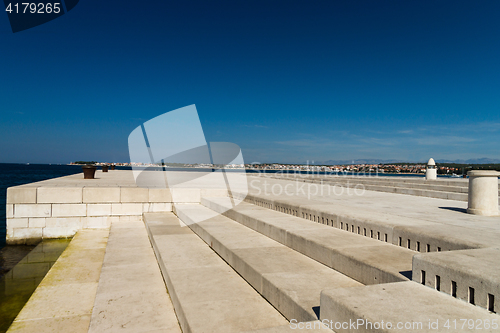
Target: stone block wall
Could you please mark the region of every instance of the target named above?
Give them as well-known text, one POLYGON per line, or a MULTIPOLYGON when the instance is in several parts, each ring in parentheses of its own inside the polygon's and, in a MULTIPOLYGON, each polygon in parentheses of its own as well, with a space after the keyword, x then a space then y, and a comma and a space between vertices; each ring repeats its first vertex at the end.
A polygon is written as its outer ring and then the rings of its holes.
POLYGON ((199 203, 202 195, 228 195, 226 190, 223 194, 220 190, 180 188, 173 189, 153 188, 123 187, 62 187, 33 186, 27 185, 7 188, 7 244, 14 244, 35 243, 44 238, 59 238, 72 237, 79 229, 96 228, 108 228, 112 222, 142 219, 142 214, 146 212, 165 212, 172 211, 173 197, 176 203, 199 203))

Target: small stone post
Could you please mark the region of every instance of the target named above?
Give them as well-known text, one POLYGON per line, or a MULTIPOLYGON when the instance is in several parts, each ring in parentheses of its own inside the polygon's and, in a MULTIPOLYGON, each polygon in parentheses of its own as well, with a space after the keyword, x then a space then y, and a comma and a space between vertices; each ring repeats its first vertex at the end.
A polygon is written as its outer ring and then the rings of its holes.
POLYGON ((427 165, 426 174, 426 180, 435 180, 437 179, 437 175, 436 164, 433 158, 430 158, 427 165))
POLYGON ((475 170, 468 172, 469 179, 468 198, 468 207, 467 212, 471 214, 489 216, 499 216, 498 201, 498 180, 499 172, 487 170, 475 170))

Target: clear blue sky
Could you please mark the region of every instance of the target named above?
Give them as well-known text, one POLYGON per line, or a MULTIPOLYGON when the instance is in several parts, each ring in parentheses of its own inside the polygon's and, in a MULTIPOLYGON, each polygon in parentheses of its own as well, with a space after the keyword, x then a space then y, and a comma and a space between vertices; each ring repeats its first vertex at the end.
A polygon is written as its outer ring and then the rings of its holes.
POLYGON ((480 158, 500 159, 500 1, 305 1, 242 1, 153 1, 83 0, 69 13, 46 24, 15 34, 11 32, 6 13, 0 13, 0 162, 63 163, 77 160, 128 161, 127 139, 130 132, 142 123, 162 113, 195 103, 208 141, 232 141, 242 148, 246 162, 279 162, 304 163, 308 160, 395 159, 411 161, 480 158))

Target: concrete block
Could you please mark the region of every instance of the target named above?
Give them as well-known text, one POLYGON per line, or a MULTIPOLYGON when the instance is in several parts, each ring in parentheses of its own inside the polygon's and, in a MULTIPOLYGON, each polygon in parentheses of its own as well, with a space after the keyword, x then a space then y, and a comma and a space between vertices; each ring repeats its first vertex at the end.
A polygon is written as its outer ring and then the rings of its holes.
POLYGON ((6 218, 14 218, 14 204, 6 204, 6 218))
POLYGON ((20 228, 27 228, 29 224, 28 223, 28 218, 7 218, 6 223, 7 221, 7 229, 20 228))
POLYGON ((111 215, 113 216, 130 215, 142 215, 143 211, 143 204, 139 203, 113 203, 112 206, 112 211, 111 215))
POLYGON ((46 225, 46 218, 29 218, 28 226, 31 228, 44 228, 46 225))
POLYGON ((149 202, 155 203, 172 202, 172 196, 170 190, 170 189, 150 188, 149 191, 149 202))
POLYGON ((42 228, 15 228, 13 238, 20 239, 41 239, 42 237, 42 228))
POLYGON ((14 237, 14 228, 10 228, 8 226, 6 229, 6 239, 9 239, 14 237))
POLYGON ((500 257, 500 250, 492 248, 428 253, 415 255, 413 259, 413 280, 417 282, 451 295, 466 302, 469 302, 469 291, 471 287, 474 291, 474 304, 478 306, 498 312, 500 308, 495 300, 500 299, 500 270, 497 264, 500 257), (490 304, 489 296, 493 298, 493 303, 490 304))
POLYGON ((201 199, 201 190, 199 189, 183 188, 173 188, 172 190, 171 188, 172 197, 172 201, 175 203, 199 203, 201 199))
POLYGON ((87 216, 110 216, 112 211, 111 206, 112 208, 112 204, 87 204, 87 216))
POLYGON ((120 203, 120 187, 94 187, 96 188, 88 187, 84 187, 83 190, 83 203, 120 203))
POLYGON ((80 228, 72 226, 67 226, 69 227, 47 227, 43 228, 43 238, 66 238, 73 237, 80 228))
POLYGON ((51 204, 15 204, 14 209, 14 218, 33 217, 51 217, 51 204))
POLYGON ((103 216, 101 217, 88 217, 82 218, 82 220, 83 228, 90 229, 97 228, 95 229, 105 228, 109 228, 112 222, 118 222, 120 218, 116 217, 111 217, 103 216))
POLYGON ((72 187, 37 187, 37 203, 82 203, 82 188, 78 187, 70 188, 72 187))
POLYGON ((60 217, 56 218, 46 218, 45 221, 45 226, 49 228, 60 228, 58 227, 67 228, 73 228, 82 229, 82 222, 80 217, 60 217))
POLYGON ((341 288, 321 291, 321 303, 320 320, 324 323, 330 322, 334 325, 329 327, 339 333, 344 332, 391 332, 398 330, 407 332, 417 331, 426 332, 462 332, 460 318, 470 319, 475 323, 481 321, 481 332, 498 332, 498 327, 492 329, 491 323, 494 319, 498 324, 498 316, 482 309, 458 300, 411 281, 376 285, 355 288, 341 288), (489 329, 485 329, 484 320, 489 320, 489 329), (452 326, 454 318, 457 323, 457 327, 452 326), (359 323, 360 325, 349 325, 350 322, 359 323), (448 320, 449 328, 444 326, 448 320), (342 327, 344 321, 349 324, 342 327), (412 306, 401 306, 406 304, 412 306))
POLYGON ((169 202, 166 202, 162 203, 144 203, 143 206, 143 212, 147 213, 154 212, 171 212, 172 210, 172 204, 169 202))
POLYGON ((121 197, 120 201, 123 203, 141 203, 148 202, 149 198, 149 189, 145 188, 136 187, 127 188, 129 187, 122 187, 121 190, 121 197))
POLYGON ((11 187, 7 189, 7 196, 6 201, 7 203, 15 204, 24 203, 22 204, 36 203, 37 192, 36 187, 11 187))
POLYGON ((122 215, 122 216, 115 217, 117 216, 111 217, 114 219, 118 219, 119 222, 133 222, 142 221, 142 215, 132 215, 128 216, 122 215))
POLYGON ((53 204, 52 207, 52 217, 79 217, 86 216, 87 214, 87 205, 85 204, 53 204))

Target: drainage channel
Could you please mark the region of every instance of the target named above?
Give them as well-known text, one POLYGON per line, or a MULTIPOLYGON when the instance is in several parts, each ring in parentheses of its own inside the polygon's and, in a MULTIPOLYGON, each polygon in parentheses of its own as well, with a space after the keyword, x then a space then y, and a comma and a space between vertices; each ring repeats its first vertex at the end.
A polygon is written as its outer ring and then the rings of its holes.
POLYGON ((43 240, 9 271, 4 276, 0 278, 0 333, 6 332, 18 314, 24 306, 47 273, 68 245, 71 239, 60 239, 56 240, 43 240))

